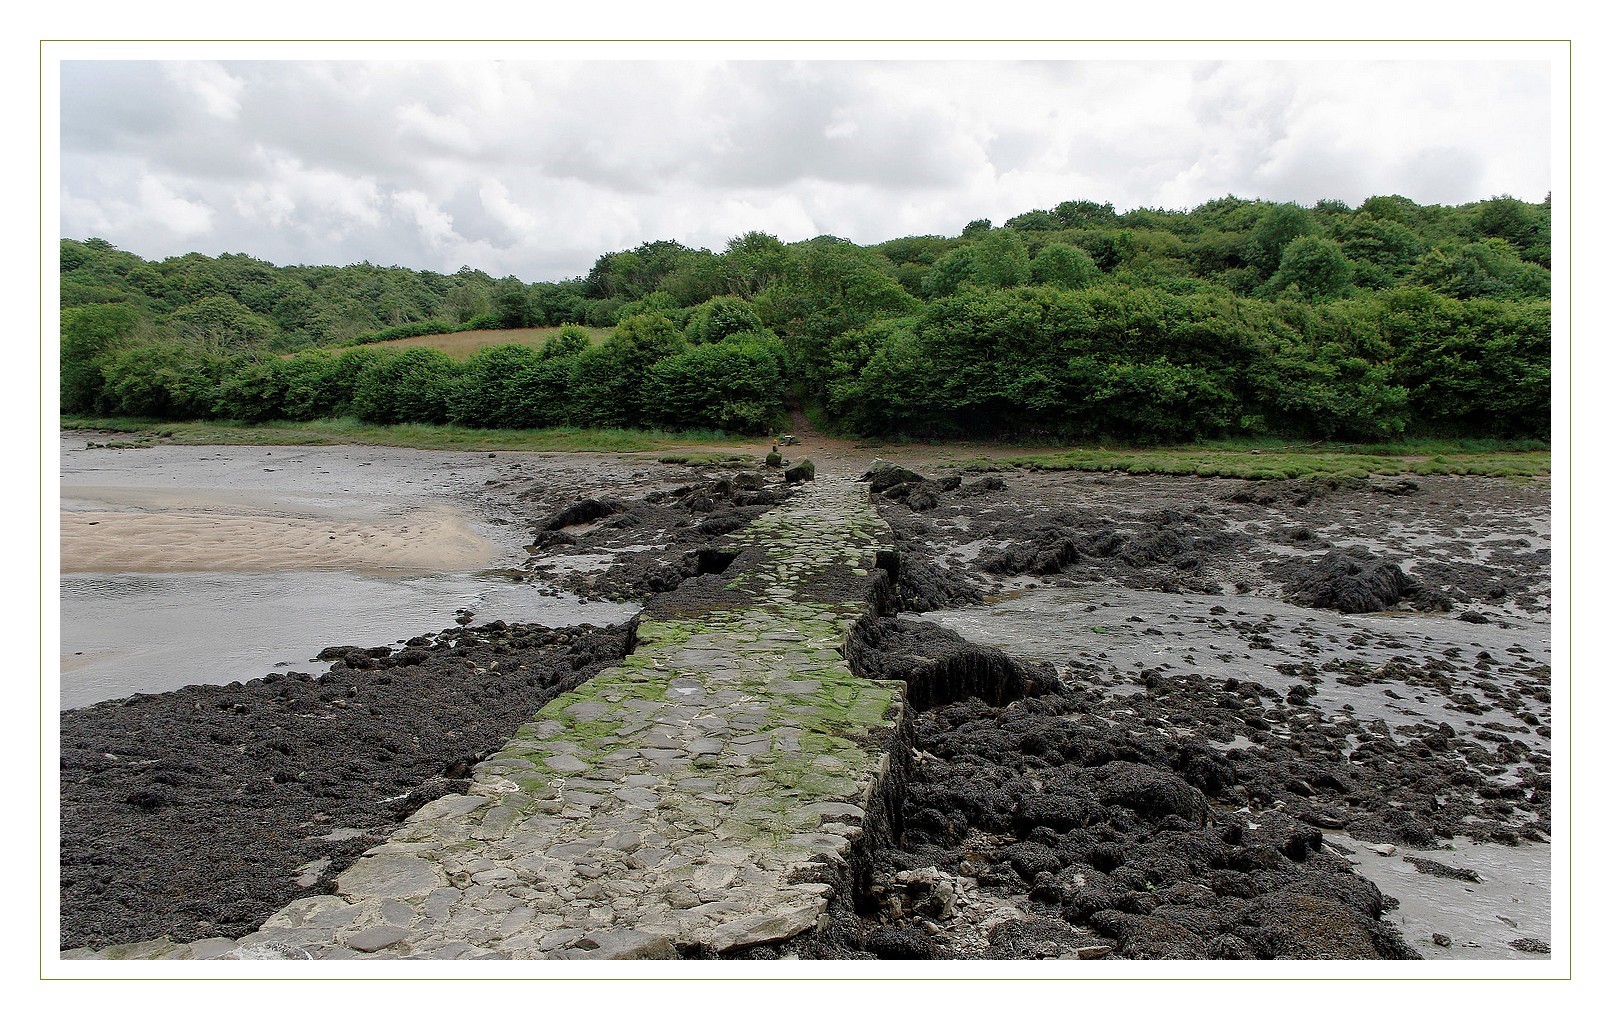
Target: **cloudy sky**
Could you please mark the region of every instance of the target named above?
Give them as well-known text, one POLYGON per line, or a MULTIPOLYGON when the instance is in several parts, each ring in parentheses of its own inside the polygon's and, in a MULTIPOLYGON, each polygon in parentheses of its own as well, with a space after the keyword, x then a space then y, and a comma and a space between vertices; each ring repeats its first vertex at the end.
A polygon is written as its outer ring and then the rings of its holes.
POLYGON ((461 62, 68 60, 61 64, 61 234, 100 237, 145 257, 242 251, 280 264, 374 262, 451 272, 464 265, 536 281, 584 274, 598 254, 660 238, 718 250, 732 236, 756 228, 792 241, 828 232, 866 243, 912 234, 955 234, 974 217, 994 219, 1080 197, 1131 207, 1187 208, 1225 194, 1302 202, 1398 193, 1423 203, 1461 203, 1505 193, 1540 201, 1550 188, 1550 66, 1538 61, 1168 61, 633 61, 461 62))

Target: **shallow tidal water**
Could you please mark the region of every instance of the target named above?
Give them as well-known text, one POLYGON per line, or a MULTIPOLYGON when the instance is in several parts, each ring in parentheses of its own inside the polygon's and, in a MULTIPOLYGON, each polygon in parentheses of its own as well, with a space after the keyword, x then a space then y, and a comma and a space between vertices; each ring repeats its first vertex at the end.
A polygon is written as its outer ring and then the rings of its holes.
POLYGON ((398 643, 417 635, 453 627, 460 608, 473 612, 472 626, 502 620, 553 626, 624 622, 637 607, 603 602, 584 603, 570 594, 549 592, 490 573, 407 574, 341 571, 266 571, 242 573, 219 572, 68 574, 61 579, 61 709, 70 709, 132 694, 167 691, 192 684, 223 684, 291 670, 320 674, 328 665, 309 660, 326 646, 341 644, 372 646, 398 643))
POLYGON ((568 593, 517 581, 500 568, 517 566, 530 532, 503 518, 485 496, 486 487, 529 458, 356 447, 153 447, 146 449, 87 448, 85 434, 62 434, 61 509, 105 521, 127 512, 161 513, 199 508, 260 516, 261 521, 392 522, 427 507, 442 507, 495 550, 491 563, 474 569, 379 568, 333 569, 316 561, 280 569, 124 570, 62 573, 60 585, 60 707, 65 710, 138 693, 156 693, 194 684, 225 684, 292 670, 318 674, 327 666, 309 659, 330 645, 382 646, 455 626, 460 609, 473 613, 472 626, 502 620, 551 626, 620 623, 635 614, 637 606, 582 600, 568 593))

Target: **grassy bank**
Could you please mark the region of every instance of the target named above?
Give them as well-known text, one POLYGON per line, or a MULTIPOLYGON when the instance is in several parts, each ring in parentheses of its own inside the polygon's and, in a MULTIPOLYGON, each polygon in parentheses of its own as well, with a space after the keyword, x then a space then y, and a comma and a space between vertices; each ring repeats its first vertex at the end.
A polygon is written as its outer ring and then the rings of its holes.
POLYGON ((978 457, 958 461, 956 466, 979 469, 1014 467, 1045 470, 1116 471, 1134 474, 1163 474, 1265 480, 1323 477, 1382 475, 1471 475, 1514 478, 1548 477, 1550 470, 1549 449, 1497 449, 1482 441, 1409 441, 1375 446, 1328 446, 1281 450, 1252 446, 1186 447, 1134 450, 1103 450, 1077 449, 1048 453, 978 457))
POLYGON ((366 445, 436 450, 625 453, 650 452, 694 446, 753 447, 769 441, 728 436, 719 432, 674 433, 642 430, 559 428, 528 430, 475 429, 448 425, 372 425, 349 419, 247 424, 224 422, 165 422, 133 418, 106 418, 63 415, 60 428, 120 433, 131 446, 158 443, 178 445, 366 445))
MULTIPOLYGON (((1224 477, 1257 480, 1366 475, 1472 475, 1526 479, 1550 475, 1550 452, 1546 444, 1522 441, 1416 439, 1370 444, 1293 444, 1283 439, 1238 439, 1168 447, 1117 449, 1075 447, 1053 451, 1041 446, 1017 452, 1005 444, 957 443, 952 445, 853 443, 866 455, 901 461, 903 449, 924 458, 951 453, 950 466, 975 469, 1018 468, 1224 477)), ((700 466, 727 465, 735 452, 753 454, 770 444, 767 438, 729 436, 720 432, 670 432, 617 429, 554 428, 534 430, 502 430, 430 425, 370 425, 350 418, 298 423, 165 422, 146 419, 61 416, 60 427, 122 434, 127 445, 162 443, 181 445, 367 445, 439 450, 632 453, 696 450, 666 459, 700 466)))

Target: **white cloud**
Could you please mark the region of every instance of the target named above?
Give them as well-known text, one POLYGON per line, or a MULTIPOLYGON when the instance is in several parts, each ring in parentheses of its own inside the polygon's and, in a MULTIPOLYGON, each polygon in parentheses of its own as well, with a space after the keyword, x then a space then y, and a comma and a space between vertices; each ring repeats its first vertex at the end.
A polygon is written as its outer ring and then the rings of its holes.
POLYGON ((100 235, 108 239, 133 234, 154 236, 169 242, 182 242, 210 234, 213 228, 214 210, 204 203, 184 198, 154 176, 146 174, 133 183, 127 196, 88 196, 69 193, 63 195, 64 222, 84 224, 77 237, 100 235))
POLYGON ((296 228, 314 239, 339 240, 362 228, 379 226, 382 220, 380 191, 374 179, 353 176, 330 170, 308 168, 295 158, 270 158, 265 156, 266 177, 250 182, 236 194, 232 207, 242 218, 278 229, 296 228))
POLYGON ((417 191, 410 190, 393 193, 390 197, 392 203, 418 230, 421 236, 430 248, 441 249, 462 240, 453 228, 453 218, 442 210, 426 195, 417 191))
POLYGON ((220 119, 235 119, 241 111, 240 95, 246 83, 232 75, 216 62, 209 61, 166 62, 162 67, 163 73, 173 82, 196 98, 207 113, 220 119))

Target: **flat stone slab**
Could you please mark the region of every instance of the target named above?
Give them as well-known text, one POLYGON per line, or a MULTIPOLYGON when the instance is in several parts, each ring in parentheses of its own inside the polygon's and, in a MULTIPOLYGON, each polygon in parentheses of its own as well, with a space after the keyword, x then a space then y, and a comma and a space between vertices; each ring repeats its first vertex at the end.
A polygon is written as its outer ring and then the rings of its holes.
MULTIPOLYGON (((403 899, 422 897, 446 884, 442 869, 431 862, 410 854, 379 853, 361 858, 340 875, 337 881, 338 890, 345 896, 351 898, 376 897, 403 899)), ((292 911, 298 904, 292 904, 281 912, 292 911)))
MULTIPOLYGON (((338 894, 293 901, 233 948, 211 944, 205 952, 235 958, 529 958, 659 959, 696 947, 717 952, 788 938, 824 923, 832 886, 823 882, 822 868, 840 868, 889 767, 881 748, 904 702, 899 684, 854 677, 841 655, 850 627, 866 613, 877 552, 895 547, 862 484, 824 474, 728 540, 765 553, 759 564, 724 574, 720 600, 702 611, 646 609, 632 656, 542 708, 498 753, 477 765, 468 794, 445 797, 421 807, 392 837, 337 876, 338 894)), ((157 958, 189 949, 169 943, 130 949, 129 954, 157 958)))

